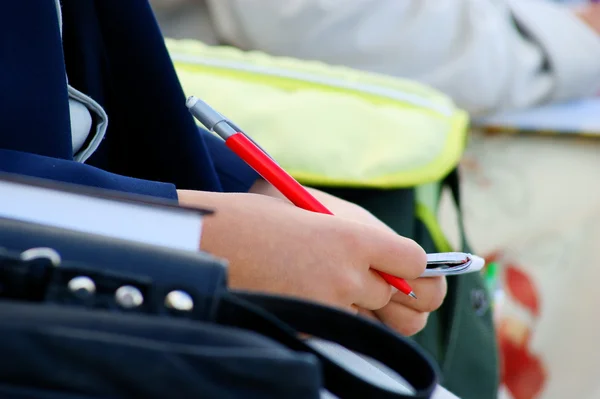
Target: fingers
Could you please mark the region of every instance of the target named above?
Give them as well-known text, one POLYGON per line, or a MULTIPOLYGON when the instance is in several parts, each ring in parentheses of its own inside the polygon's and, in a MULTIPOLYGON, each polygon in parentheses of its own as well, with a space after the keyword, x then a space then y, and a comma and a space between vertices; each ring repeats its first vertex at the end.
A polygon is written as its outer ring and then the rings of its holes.
POLYGON ((366 271, 366 274, 362 282, 361 294, 356 302, 356 305, 362 308, 370 310, 376 310, 381 308, 388 304, 392 295, 392 288, 375 270, 371 269, 366 271))
POLYGON ((354 304, 365 309, 374 310, 384 307, 389 301, 392 294, 391 287, 376 271, 382 271, 406 279, 414 279, 419 277, 426 268, 426 255, 423 249, 412 240, 400 236, 396 234, 374 226, 353 223, 353 227, 359 227, 361 234, 357 235, 355 230, 344 238, 348 253, 352 253, 354 259, 358 261, 356 264, 359 268, 352 271, 347 270, 344 276, 340 276, 339 283, 341 298, 351 298, 354 304))
POLYGON ((384 230, 369 226, 369 230, 361 242, 368 257, 371 267, 377 270, 385 272, 394 276, 412 280, 417 278, 424 272, 427 262, 426 254, 422 247, 412 240, 384 230))
POLYGON ((407 336, 411 336, 417 333, 423 329, 427 323, 429 313, 421 312, 396 302, 390 302, 387 306, 381 309, 376 312, 377 317, 388 326, 402 335, 407 336))
POLYGON ((442 304, 447 291, 447 286, 445 277, 434 277, 430 278, 420 278, 409 282, 418 298, 418 299, 411 298, 402 293, 398 293, 394 294, 390 302, 384 307, 374 312, 377 318, 387 325, 401 334, 407 336, 414 335, 425 327, 429 314, 439 308, 442 304))
POLYGON ((432 312, 438 309, 442 304, 447 292, 447 283, 445 277, 431 277, 427 278, 421 278, 408 282, 411 286, 417 297, 417 299, 411 298, 402 293, 395 293, 390 303, 394 303, 405 306, 418 312, 432 312))

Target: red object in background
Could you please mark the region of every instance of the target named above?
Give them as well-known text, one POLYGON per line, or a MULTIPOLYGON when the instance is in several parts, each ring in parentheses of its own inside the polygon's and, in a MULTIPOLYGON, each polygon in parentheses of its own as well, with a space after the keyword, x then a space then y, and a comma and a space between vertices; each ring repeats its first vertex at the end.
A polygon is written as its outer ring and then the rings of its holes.
POLYGON ((509 295, 525 308, 531 312, 536 318, 539 314, 539 303, 537 291, 533 283, 527 274, 526 274, 520 269, 513 266, 507 266, 505 269, 505 288, 509 295))
MULTIPOLYGON (((287 198, 295 205, 303 209, 318 213, 329 214, 333 214, 322 204, 307 190, 256 145, 246 136, 241 132, 228 137, 225 141, 226 145, 267 181, 275 187, 287 198)), ((404 279, 379 271, 377 271, 386 282, 405 294, 415 297, 411 287, 404 279)))
MULTIPOLYGON (((540 358, 530 350, 530 339, 532 327, 523 321, 508 316, 502 319, 498 328, 499 342, 501 361, 501 381, 510 393, 514 399, 534 399, 541 393, 547 378, 546 370, 540 358)), ((507 265, 504 271, 505 275, 504 286, 509 295, 535 318, 539 315, 539 300, 537 291, 533 282, 527 274, 515 266, 507 265)))
POLYGON ((531 353, 529 348, 530 336, 530 332, 528 328, 522 340, 514 340, 514 327, 518 328, 511 323, 502 322, 498 332, 500 337, 499 342, 501 354, 501 380, 503 384, 513 397, 515 399, 534 399, 540 394, 544 386, 547 377, 543 363, 536 355, 531 353))

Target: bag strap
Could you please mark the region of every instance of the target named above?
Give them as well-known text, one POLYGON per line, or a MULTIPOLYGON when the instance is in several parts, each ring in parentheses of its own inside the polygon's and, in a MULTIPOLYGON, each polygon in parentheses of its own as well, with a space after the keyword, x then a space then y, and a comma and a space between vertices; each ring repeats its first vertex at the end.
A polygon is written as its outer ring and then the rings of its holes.
POLYGON ((217 318, 220 323, 251 329, 276 340, 294 350, 312 353, 320 359, 322 364, 326 389, 341 398, 356 397, 389 399, 412 398, 430 398, 437 385, 437 370, 427 356, 412 342, 400 336, 382 324, 373 322, 365 318, 354 316, 347 312, 292 298, 253 293, 235 292, 223 298, 217 311, 217 318), (298 338, 299 332, 339 344, 348 349, 370 357, 382 363, 401 376, 416 390, 415 394, 408 396, 376 386, 346 370, 332 359, 298 338), (275 320, 284 323, 288 326, 283 329, 270 323, 275 320))
POLYGON ((456 207, 458 220, 458 224, 460 237, 460 245, 462 251, 470 252, 470 247, 467 240, 464 222, 461 198, 460 189, 460 177, 458 168, 454 170, 448 174, 442 182, 442 186, 449 188, 454 202, 456 207))
MULTIPOLYGON (((431 361, 412 343, 381 324, 372 322, 343 311, 296 299, 260 294, 237 292, 224 292, 221 297, 214 301, 215 306, 208 321, 255 331, 276 341, 292 350, 316 355, 322 363, 326 389, 340 398, 361 397, 388 399, 400 399, 409 398, 428 399, 437 385, 437 372, 431 361), (303 333, 336 343, 379 361, 403 377, 415 389, 416 394, 408 396, 376 386, 350 372, 300 338, 298 333, 303 333)), ((177 316, 206 321, 205 313, 196 313, 183 294, 173 300, 172 306, 165 306, 170 291, 160 283, 147 276, 130 275, 94 268, 71 262, 61 262, 59 254, 49 248, 34 248, 19 254, 0 251, 0 296, 4 298, 83 307, 89 309, 114 309, 127 312, 177 316)), ((187 294, 191 302, 203 294, 190 290, 187 294)))

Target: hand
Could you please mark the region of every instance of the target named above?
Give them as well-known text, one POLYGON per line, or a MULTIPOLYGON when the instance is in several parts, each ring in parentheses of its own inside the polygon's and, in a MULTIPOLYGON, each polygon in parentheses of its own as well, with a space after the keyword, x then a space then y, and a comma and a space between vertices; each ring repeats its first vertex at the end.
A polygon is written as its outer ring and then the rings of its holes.
POLYGON ((411 336, 421 331, 426 325, 430 313, 438 309, 442 304, 447 292, 447 283, 445 277, 428 277, 414 280, 407 280, 418 298, 416 299, 411 298, 402 293, 398 293, 394 294, 389 303, 384 307, 374 311, 365 309, 361 309, 360 314, 380 321, 404 336, 411 336))
MULTIPOLYGON (((425 327, 429 314, 440 307, 447 293, 447 283, 445 277, 430 277, 408 281, 417 296, 416 300, 401 293, 394 294, 390 302, 382 308, 374 311, 363 309, 359 310, 361 314, 379 320, 403 335, 408 336, 414 335, 425 327)), ((371 225, 393 233, 394 231, 369 212, 358 206, 315 189, 308 190, 337 216, 371 225)))
POLYGON ((380 309, 390 301, 391 287, 376 273, 370 269, 370 264, 382 271, 408 279, 414 279, 423 272, 425 265, 423 250, 412 241, 374 226, 334 216, 318 214, 302 210, 282 200, 262 195, 210 193, 178 190, 179 200, 181 205, 216 208, 216 214, 205 219, 201 249, 229 260, 229 283, 232 288, 269 292, 300 297, 349 310, 355 305, 365 309, 380 309))
POLYGON ((600 35, 600 3, 589 3, 576 10, 576 15, 585 23, 591 28, 598 34, 600 35))
MULTIPOLYGON (((365 209, 357 205, 326 193, 317 189, 307 187, 306 189, 326 207, 335 214, 335 216, 363 223, 384 229, 386 231, 396 234, 393 230, 386 225, 365 209)), ((282 194, 269 183, 259 178, 255 183, 250 190, 250 192, 280 199, 291 204, 282 194)))

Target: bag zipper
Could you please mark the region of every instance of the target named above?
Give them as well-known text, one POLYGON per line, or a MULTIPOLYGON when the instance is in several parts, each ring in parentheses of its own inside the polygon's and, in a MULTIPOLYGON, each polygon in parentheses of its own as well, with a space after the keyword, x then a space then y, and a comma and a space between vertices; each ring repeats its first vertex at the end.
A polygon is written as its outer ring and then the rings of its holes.
POLYGON ((262 75, 295 80, 315 84, 338 88, 376 96, 390 100, 407 103, 414 106, 429 109, 450 118, 454 112, 454 107, 448 106, 432 102, 421 97, 400 91, 363 83, 349 82, 334 78, 317 76, 313 74, 282 69, 282 68, 253 65, 239 62, 211 59, 184 54, 170 54, 173 62, 185 63, 209 67, 225 69, 262 75))

